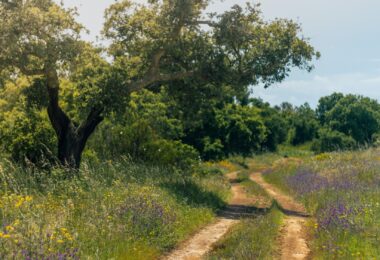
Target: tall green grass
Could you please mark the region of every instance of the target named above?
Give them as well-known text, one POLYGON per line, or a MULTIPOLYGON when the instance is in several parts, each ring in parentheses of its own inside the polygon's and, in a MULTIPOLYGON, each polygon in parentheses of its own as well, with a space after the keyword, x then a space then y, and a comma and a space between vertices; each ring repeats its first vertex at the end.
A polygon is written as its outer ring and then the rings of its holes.
POLYGON ((19 259, 27 258, 38 259, 66 257, 68 259, 153 259, 166 252, 201 227, 213 220, 218 209, 223 207, 229 194, 229 184, 222 175, 210 174, 201 177, 197 174, 184 173, 177 170, 137 164, 126 159, 99 164, 84 164, 79 173, 74 174, 59 168, 48 171, 41 171, 31 168, 24 168, 7 161, 0 162, 0 259, 14 258, 19 259))

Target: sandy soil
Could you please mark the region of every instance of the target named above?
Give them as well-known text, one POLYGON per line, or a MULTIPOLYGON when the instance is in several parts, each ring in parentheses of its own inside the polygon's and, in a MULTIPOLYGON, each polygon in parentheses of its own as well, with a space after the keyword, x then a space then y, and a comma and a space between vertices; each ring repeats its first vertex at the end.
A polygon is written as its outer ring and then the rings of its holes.
POLYGON ((307 234, 305 230, 305 226, 308 215, 303 205, 297 202, 274 187, 266 182, 265 182, 260 173, 255 173, 251 175, 251 180, 255 181, 267 191, 278 203, 281 207, 284 213, 287 215, 284 220, 284 224, 280 236, 281 256, 280 258, 284 260, 303 259, 307 259, 310 253, 310 250, 307 243, 307 234))
POLYGON ((292 259, 308 259, 308 255, 310 254, 310 250, 307 244, 307 235, 305 232, 305 223, 306 221, 304 217, 287 216, 284 221, 284 225, 281 231, 281 259, 285 260, 292 259))
POLYGON ((173 260, 181 260, 179 259, 187 260, 200 259, 208 252, 212 249, 212 245, 222 238, 232 226, 239 222, 239 220, 233 219, 224 218, 220 218, 216 223, 208 226, 192 237, 176 250, 164 259, 173 260))

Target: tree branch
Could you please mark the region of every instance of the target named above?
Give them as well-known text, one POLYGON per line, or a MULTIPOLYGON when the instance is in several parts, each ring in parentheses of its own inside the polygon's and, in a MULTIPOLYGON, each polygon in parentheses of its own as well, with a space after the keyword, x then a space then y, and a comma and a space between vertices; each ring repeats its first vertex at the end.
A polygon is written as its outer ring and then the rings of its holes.
POLYGON ((15 60, 9 60, 8 62, 21 71, 21 73, 25 75, 26 76, 33 76, 44 75, 45 73, 46 72, 42 69, 29 69, 24 65, 20 62, 15 60))
POLYGON ((165 82, 184 79, 192 76, 196 73, 193 70, 191 71, 178 72, 170 74, 154 75, 151 77, 145 77, 144 79, 130 83, 128 86, 130 92, 136 91, 140 91, 140 90, 153 84, 159 82, 165 82))
POLYGON ((29 76, 33 76, 42 75, 44 74, 44 70, 40 69, 27 69, 27 68, 23 66, 19 66, 17 67, 24 75, 29 76))
POLYGON ((102 112, 104 111, 103 107, 93 107, 90 112, 87 118, 84 122, 81 123, 77 130, 78 137, 79 137, 84 144, 87 140, 92 133, 99 124, 103 121, 104 117, 102 116, 102 112))
POLYGON ((165 50, 162 48, 161 48, 153 55, 152 60, 152 62, 150 68, 147 73, 146 76, 147 77, 153 77, 158 74, 160 67, 160 63, 161 59, 165 53, 165 50))
POLYGON ((210 20, 197 20, 193 21, 187 21, 186 24, 191 25, 207 25, 211 27, 216 27, 217 25, 217 23, 210 20))
MULTIPOLYGON (((146 87, 158 82, 163 82, 183 79, 191 76, 195 74, 195 71, 189 71, 177 72, 170 74, 160 74, 160 62, 162 58, 166 53, 165 48, 162 46, 157 52, 153 54, 150 67, 147 72, 142 79, 132 82, 128 83, 127 85, 129 88, 130 92, 138 91, 146 87)), ((179 37, 181 33, 182 28, 187 24, 183 17, 187 14, 181 14, 178 23, 174 28, 170 36, 172 41, 173 40, 179 37)), ((208 23, 211 27, 212 21, 196 21, 199 23, 208 23)), ((168 43, 165 47, 168 48, 168 43)))

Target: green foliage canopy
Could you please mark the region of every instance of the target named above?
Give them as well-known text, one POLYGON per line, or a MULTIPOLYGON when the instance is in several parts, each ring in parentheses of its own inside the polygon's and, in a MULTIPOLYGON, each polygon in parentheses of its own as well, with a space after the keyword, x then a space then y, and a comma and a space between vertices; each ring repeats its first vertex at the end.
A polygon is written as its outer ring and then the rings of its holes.
POLYGON ((380 128, 380 107, 377 101, 360 96, 352 95, 346 95, 339 100, 326 114, 326 120, 325 124, 332 129, 343 133, 353 138, 358 144, 371 144, 375 133, 379 132, 380 128))
MULTIPOLYGON (((108 52, 112 58, 109 63, 103 58, 100 50, 81 40, 80 34, 84 29, 75 19, 77 10, 65 8, 51 0, 1 0, 0 5, 0 72, 13 77, 30 76, 35 83, 28 93, 29 103, 40 107, 48 105, 48 115, 58 139, 58 157, 61 163, 73 167, 79 167, 82 152, 89 137, 105 116, 123 115, 131 100, 131 93, 147 89, 159 92, 164 85, 169 96, 175 96, 173 100, 186 99, 205 104, 210 100, 209 92, 213 94, 227 90, 226 94, 213 96, 216 109, 208 107, 201 114, 200 127, 204 128, 205 115, 216 115, 215 123, 226 136, 211 143, 224 147, 226 153, 241 151, 245 154, 256 149, 265 135, 262 123, 255 113, 248 115, 247 107, 232 109, 234 101, 247 99, 249 86, 262 83, 267 87, 286 78, 294 66, 308 71, 312 69, 311 61, 320 56, 301 34, 300 26, 293 21, 282 19, 267 22, 263 20, 258 6, 247 4, 244 8, 236 5, 229 11, 219 14, 208 14, 204 11, 210 2, 206 0, 152 0, 140 5, 128 0, 117 2, 106 10, 103 34, 111 43, 108 52), (36 102, 35 95, 48 98, 48 102, 36 102), (242 138, 248 138, 246 145, 241 145, 242 138), (184 87, 191 90, 181 93, 184 87), (198 90, 206 94, 198 96, 198 90), (40 90, 45 88, 45 94, 40 90)), ((192 114, 184 108, 180 111, 185 117, 192 114)), ((154 129, 160 128, 151 121, 154 129)))

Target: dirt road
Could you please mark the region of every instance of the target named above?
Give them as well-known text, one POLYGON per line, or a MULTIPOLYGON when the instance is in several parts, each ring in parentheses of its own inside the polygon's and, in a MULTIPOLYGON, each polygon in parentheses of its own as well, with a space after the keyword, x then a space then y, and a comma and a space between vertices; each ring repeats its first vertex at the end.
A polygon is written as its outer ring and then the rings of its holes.
MULTIPOLYGON (((234 181, 237 177, 237 172, 226 175, 232 184, 232 189, 233 197, 225 210, 221 212, 216 222, 202 229, 196 234, 186 241, 170 254, 163 259, 170 260, 189 260, 200 259, 204 256, 211 250, 213 245, 225 235, 232 226, 238 223, 242 217, 253 216, 259 210, 267 210, 265 209, 258 209, 251 206, 256 203, 258 198, 248 196, 243 187, 234 181)), ((281 258, 282 260, 305 259, 309 256, 310 252, 307 242, 307 235, 305 230, 305 226, 308 215, 303 205, 297 202, 291 197, 286 195, 263 180, 261 173, 253 173, 250 178, 264 188, 271 197, 276 200, 280 206, 282 211, 286 214, 283 227, 280 232, 281 258)))
POLYGON ((232 192, 233 196, 229 205, 218 215, 220 215, 215 223, 206 227, 186 241, 169 255, 163 258, 169 260, 187 260, 200 259, 210 251, 213 245, 225 235, 232 226, 238 223, 242 217, 249 216, 254 214, 252 205, 257 201, 257 198, 249 197, 240 184, 233 182, 237 177, 237 172, 226 175, 232 184, 232 192))

